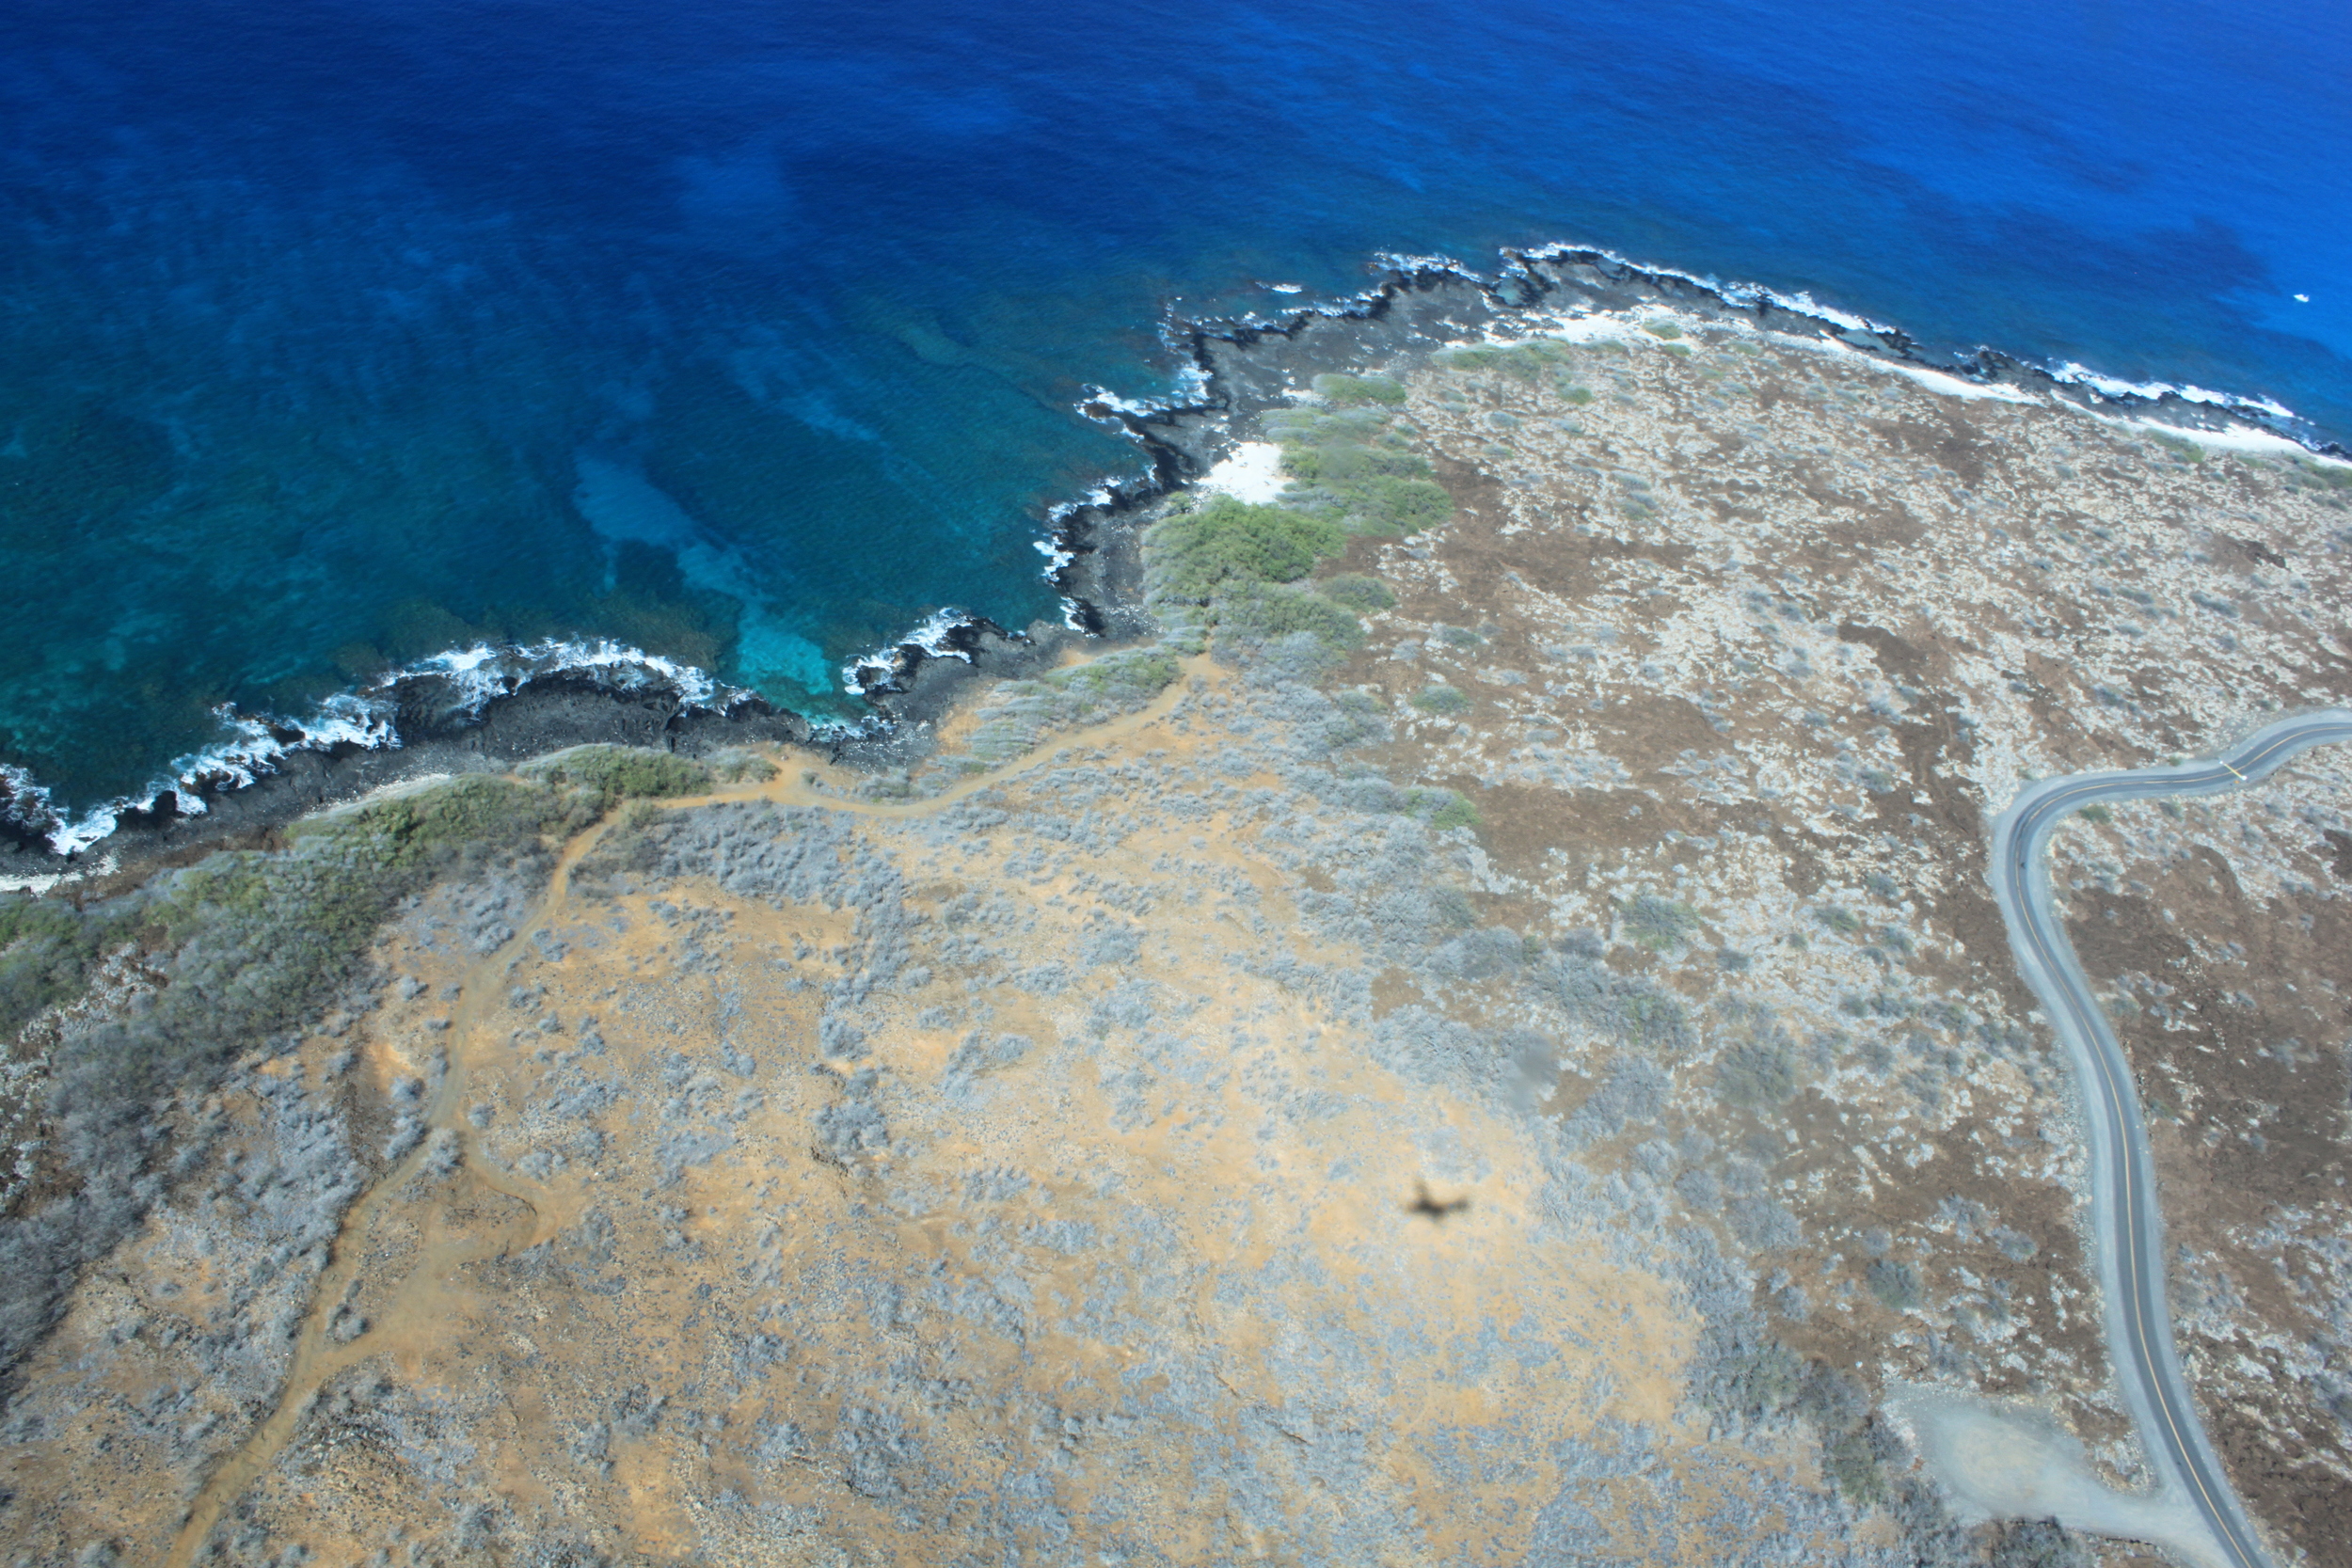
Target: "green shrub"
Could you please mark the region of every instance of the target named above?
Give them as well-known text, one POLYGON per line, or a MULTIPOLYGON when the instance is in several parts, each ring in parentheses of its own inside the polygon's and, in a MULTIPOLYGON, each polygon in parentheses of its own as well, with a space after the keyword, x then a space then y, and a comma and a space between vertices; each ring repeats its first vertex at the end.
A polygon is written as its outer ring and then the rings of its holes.
POLYGON ((1537 339, 1511 345, 1464 345, 1442 350, 1433 356, 1433 363, 1460 373, 1492 370, 1524 382, 1534 382, 1546 369, 1574 357, 1573 349, 1554 340, 1537 339))
MULTIPOLYGON (((286 831, 289 845, 331 844, 389 868, 407 869, 435 862, 455 847, 478 843, 515 847, 548 832, 576 831, 602 813, 574 796, 494 774, 479 773, 296 822, 286 831)), ((183 878, 203 871, 200 864, 183 878)))
POLYGON ((2099 803, 2093 803, 2083 807, 2076 814, 2084 820, 2094 824, 2105 825, 2111 821, 2111 814, 2107 807, 2099 803))
POLYGON ((1623 915, 1626 930, 1636 944, 1653 952, 1680 946, 1702 927, 1702 918, 1689 905, 1645 894, 1634 899, 1623 915))
POLYGON ((1443 804, 1430 816, 1430 826, 1441 831, 1458 827, 1473 827, 1478 819, 1475 808, 1466 798, 1455 795, 1443 804))
POLYGON ((1283 450, 1284 468, 1300 481, 1323 484, 1340 492, 1378 476, 1400 478, 1427 477, 1434 469, 1417 452, 1391 448, 1362 445, 1350 441, 1336 441, 1321 446, 1286 445, 1283 450))
POLYGON ((109 951, 134 939, 144 922, 134 905, 87 911, 61 898, 35 898, 0 894, 0 1042, 10 1040, 40 1012, 81 995, 97 962, 109 951))
POLYGON ((1263 419, 1264 431, 1280 444, 1318 448, 1341 444, 1395 446, 1400 439, 1392 429, 1392 416, 1378 408, 1358 407, 1305 406, 1270 411, 1263 419))
POLYGON ((728 748, 711 754, 706 761, 718 782, 733 784, 767 783, 776 777, 779 770, 773 762, 757 752, 740 748, 728 748))
POLYGON ((1334 601, 1359 614, 1391 610, 1397 602, 1393 594, 1376 578, 1358 574, 1344 574, 1325 579, 1317 585, 1319 591, 1334 601))
POLYGON ((1451 788, 1413 788, 1405 791, 1404 803, 1406 812, 1426 821, 1432 828, 1439 830, 1474 826, 1479 819, 1475 806, 1466 798, 1451 788))
POLYGON ((1338 652, 1359 645, 1365 637, 1362 624, 1343 607, 1320 595, 1283 586, 1260 584, 1219 596, 1211 606, 1220 628, 1260 641, 1274 641, 1301 632, 1310 634, 1327 648, 1338 652))
POLYGON ((996 689, 979 714, 969 747, 979 769, 1025 754, 1048 734, 1141 707, 1176 679, 1182 669, 1176 653, 1165 644, 1117 650, 1085 663, 1051 672, 1038 679, 1009 683, 996 689))
POLYGON ((1881 1259, 1871 1262, 1866 1272, 1866 1282, 1872 1294, 1891 1310, 1903 1311, 1918 1307, 1921 1299, 1921 1281, 1917 1269, 1912 1264, 1881 1259))
POLYGON ((1387 377, 1327 373, 1315 376, 1312 383, 1315 391, 1331 403, 1339 404, 1372 404, 1391 405, 1401 404, 1406 401, 1407 391, 1403 385, 1387 377))
POLYGON ((1866 1431, 1835 1435, 1824 1439, 1824 1469, 1841 1496, 1857 1507, 1868 1507, 1884 1501, 1888 1495, 1885 1474, 1866 1431))
POLYGON ((1559 395, 1565 401, 1577 406, 1589 405, 1594 400, 1594 394, 1589 388, 1564 381, 1560 388, 1559 395))
POLYGON ((1045 683, 1075 695, 1105 703, 1140 705, 1173 682, 1182 669, 1176 657, 1161 647, 1121 650, 1046 676, 1045 683))
POLYGON ((707 793, 717 782, 709 767, 669 752, 596 743, 573 748, 528 763, 519 770, 526 779, 580 794, 589 802, 596 802, 594 815, 599 816, 622 800, 664 798, 707 793))
POLYGON ((1792 1045, 1775 1028, 1733 1043, 1719 1059, 1716 1083, 1717 1097, 1732 1106, 1761 1110, 1789 1099, 1798 1086, 1797 1064, 1792 1045))
POLYGON ((1444 522, 1454 511, 1453 499, 1442 487, 1426 479, 1410 479, 1389 474, 1373 474, 1341 491, 1340 499, 1363 531, 1408 535, 1444 522))
POLYGON ((1653 336, 1662 340, 1678 340, 1684 335, 1678 325, 1669 321, 1645 324, 1644 330, 1653 336))
POLYGON ((1843 935, 1854 935, 1862 930, 1862 923, 1858 916, 1839 906, 1822 905, 1816 908, 1813 912, 1815 919, 1825 927, 1843 935))
MULTIPOLYGON (((0 1370, 24 1356, 54 1320, 77 1272, 135 1227, 156 1194, 157 1101, 215 1082, 225 1065, 246 1053, 281 1051, 341 995, 363 1006, 365 958, 385 921, 448 864, 477 868, 527 896, 552 863, 539 834, 582 823, 594 791, 475 774, 295 824, 281 850, 219 852, 94 912, 59 904, 9 910, 0 920, 0 977, 10 1008, 66 997, 97 954, 125 939, 139 939, 167 978, 132 1009, 66 1037, 53 1059, 52 1109, 79 1189, 39 1211, 0 1225, 12 1289, 0 1294, 0 1370)), ((514 934, 491 913, 473 940, 494 945, 514 934)))
POLYGON ((1795 1402, 1805 1375, 1805 1364, 1779 1340, 1768 1340, 1762 1345, 1732 1355, 1715 1373, 1708 1389, 1712 1403, 1752 1418, 1778 1414, 1795 1402))
POLYGON ((1468 696, 1454 687, 1439 685, 1430 687, 1413 695, 1409 700, 1412 706, 1422 712, 1441 716, 1457 714, 1468 710, 1471 705, 1468 696))
POLYGON ((1170 593, 1202 602, 1230 587, 1293 582, 1307 575, 1319 559, 1341 552, 1345 533, 1331 521, 1282 507, 1247 503, 1223 495, 1214 497, 1190 514, 1167 517, 1153 529, 1149 539, 1170 593))

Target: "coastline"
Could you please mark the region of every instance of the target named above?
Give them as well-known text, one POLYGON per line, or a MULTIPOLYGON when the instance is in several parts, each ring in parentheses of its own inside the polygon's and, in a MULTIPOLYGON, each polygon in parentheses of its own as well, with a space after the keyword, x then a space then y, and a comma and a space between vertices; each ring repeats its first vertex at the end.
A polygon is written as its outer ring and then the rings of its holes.
MULTIPOLYGON (((627 1537, 646 1496, 678 1498, 714 1540, 746 1475, 758 1507, 821 1503, 837 1531, 944 1561, 976 1531, 957 1498, 1025 1496, 1017 1393, 1034 1346, 1162 1380, 1148 1409, 1109 1389, 1041 1426, 1073 1533, 1113 1544, 1145 1455, 1174 1459, 1166 1520, 1226 1481, 1279 1500, 1314 1495, 1293 1463, 1376 1433, 1361 1514, 1429 1542, 1502 1529, 1518 1556, 1589 1547, 1608 1526, 1579 1508, 1597 1478, 1645 1487, 1704 1462, 1709 1497, 1770 1483, 1778 1521, 1719 1538, 1723 1559, 1974 1563, 2066 1544, 2042 1507, 1946 1514, 1936 1435, 1892 1399, 1923 1386, 2031 1424, 2118 1535, 2150 1538, 2149 1477, 2097 1335, 2076 1099, 2012 964, 1983 877, 1985 818, 2026 780, 2200 751, 2244 717, 2344 689, 2325 635, 2343 594, 2344 473, 2196 453, 2129 421, 1661 304, 1498 312, 1448 286, 1407 292, 1364 318, 1205 350, 1259 395, 1150 426, 1157 464, 1265 496, 1272 446, 1311 566, 1255 565, 1240 588, 1186 573, 1227 504, 1192 494, 1128 510, 1085 565, 1116 589, 1120 539, 1152 529, 1150 597, 1158 641, 1114 653, 1064 628, 965 660, 944 628, 887 671, 934 713, 751 769, 628 753, 634 802, 587 829, 464 856, 367 941, 366 966, 252 1024, 223 1029, 202 989, 331 928, 299 887, 261 925, 163 956, 151 993, 216 1069, 157 1118, 186 1148, 123 1269, 77 1272, 20 1384, 56 1475, 103 1477, 41 1516, 193 1548, 218 1519, 294 1537, 384 1535, 373 1498, 433 1496, 343 1464, 349 1423, 437 1402, 453 1474, 565 1476, 563 1519, 516 1504, 512 1538, 627 1537), (1496 1364, 1494 1450, 1553 1456, 1492 1493, 1426 1484, 1461 1444, 1450 1403, 1329 1375, 1328 1348, 1483 1378, 1486 1365, 1424 1352, 1432 1329, 1475 1339, 1534 1268, 1567 1293, 1526 1302, 1529 1351, 1496 1364), (256 1257, 312 1259, 235 1299, 250 1324, 172 1347, 117 1335, 125 1292, 164 1322, 198 1239, 247 1279, 240 1192, 256 1257), (226 1389, 219 1345, 247 1358, 251 1391, 215 1426, 74 1408, 98 1356, 132 1387, 226 1389), (1645 1431, 1708 1434, 1707 1449, 1625 1449, 1568 1418, 1612 1366, 1641 1370, 1645 1431), (563 1443, 601 1420, 629 1467, 612 1491, 563 1443), (1243 1194, 1270 1225, 1240 1252, 1203 1192, 1243 1194), (1648 1342, 1596 1349, 1576 1305, 1595 1294, 1648 1342), (1247 1259, 1296 1254, 1302 1234, 1334 1243, 1330 1265, 1270 1281, 1247 1259), (1290 1424, 1236 1458, 1233 1397, 1290 1424), (658 1399, 708 1446, 621 1426, 658 1399), (1014 1267, 1061 1298, 1020 1305, 978 1293, 1014 1267), (980 689, 967 677, 1044 654, 1061 662, 980 689), (977 1397, 936 1401, 908 1368, 963 1378, 977 1397), (933 751, 906 770, 855 767, 890 744, 933 751), (1261 1329, 1321 1323, 1305 1362, 1261 1329), (1340 1259, 1393 1257, 1393 1296, 1340 1259), (1432 1297, 1445 1256, 1490 1272, 1432 1297), (1187 1237, 1141 1257, 1093 1237, 1187 1237), (548 1411, 516 1432, 505 1399, 548 1411)), ((2243 877, 2325 889, 2343 787, 2314 774, 2228 822, 2184 821, 2243 877)), ((2297 1471, 2247 1463, 2248 1444, 2324 1413, 2292 1398, 2242 1413, 2263 1369, 2207 1414, 2256 1516, 2313 1537, 2333 1448, 2297 1471)), ((2068 915, 2089 974, 2154 970, 2201 906, 2175 888, 2102 955, 2103 910, 2068 915)), ((740 734, 670 690, 623 702, 588 681, 582 711, 686 752, 740 734)), ((26 1129, 63 1151, 87 1124, 43 1121, 47 1078, 114 1085, 107 1036, 72 1025, 23 1079, 26 1129)), ((2053 848, 2071 899, 2138 886, 2102 861, 2174 849, 2098 818, 2053 848)), ((2174 1233, 2247 1279, 2270 1268, 2197 1212, 2249 1184, 2238 1164, 2188 1167, 2174 1233)), ((2305 1320, 2210 1291, 2185 1330, 2214 1351, 2305 1320)), ((2217 1055, 2215 1082, 2155 1091, 2205 1130, 2242 1124, 2244 1066, 2217 1055)), ((2332 1207, 2266 1109, 2264 1198, 2332 1207)), ((355 863, 299 853, 232 858, 183 883, 231 920, 234 875, 355 863)), ((525 748, 549 677, 487 713, 484 749, 525 748)), ((537 788, 562 759, 449 788, 455 807, 537 788)), ((94 1005, 139 1018, 141 972, 100 969, 94 1005)), ((114 900, 91 899, 58 915, 103 942, 114 900)), ((1660 1525, 1710 1521, 1704 1498, 1665 1495, 1660 1525)), ((2323 966, 2257 964, 2317 997, 2323 966)), ((90 1171, 159 1169, 126 1144, 90 1171)))
POLYGON ((1120 430, 1147 460, 1144 474, 1106 481, 1048 512, 1039 546, 1065 618, 1011 631, 984 616, 941 611, 900 640, 845 665, 847 693, 868 710, 854 722, 818 721, 660 657, 606 642, 449 650, 326 703, 306 721, 223 713, 242 736, 181 761, 173 777, 69 819, 22 769, 0 768, 0 895, 136 876, 213 847, 257 844, 288 822, 389 784, 433 774, 502 768, 571 745, 608 741, 698 755, 745 742, 795 745, 855 767, 901 767, 929 753, 930 733, 974 678, 1016 677, 1050 666, 1073 640, 1115 645, 1145 632, 1136 523, 1160 500, 1200 481, 1234 444, 1233 424, 1295 402, 1317 375, 1428 353, 1472 339, 1544 335, 1545 325, 1659 308, 1703 321, 1735 321, 1878 359, 1960 394, 2057 402, 2166 435, 2235 450, 2346 461, 2352 453, 2275 402, 2184 386, 2127 383, 2070 362, 2042 367, 1995 348, 1935 349, 1893 325, 1815 301, 1564 242, 1502 253, 1491 277, 1450 258, 1376 254, 1383 277, 1352 296, 1303 303, 1272 316, 1172 323, 1166 337, 1184 360, 1177 399, 1140 403, 1096 387, 1075 404, 1080 416, 1120 430))

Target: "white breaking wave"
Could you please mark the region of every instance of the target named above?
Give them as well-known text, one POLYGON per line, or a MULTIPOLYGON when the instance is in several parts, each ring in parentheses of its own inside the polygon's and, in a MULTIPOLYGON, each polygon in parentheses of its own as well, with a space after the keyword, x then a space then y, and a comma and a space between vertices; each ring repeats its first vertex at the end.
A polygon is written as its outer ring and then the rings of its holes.
POLYGON ((2238 396, 2186 385, 2158 382, 2136 383, 2103 374, 2069 360, 2046 372, 2054 380, 2085 388, 2111 400, 2131 398, 2155 402, 2169 396, 2187 402, 2233 410, 2249 410, 2281 419, 2297 419, 2294 411, 2269 398, 2238 396))
POLYGON ((398 749, 402 742, 396 727, 396 689, 408 681, 436 677, 452 691, 448 715, 476 718, 489 703, 549 675, 586 672, 612 690, 672 690, 687 709, 724 709, 749 694, 719 684, 704 671, 609 640, 576 641, 550 639, 526 647, 481 645, 446 651, 393 671, 359 691, 330 697, 302 721, 243 713, 227 704, 213 710, 230 736, 175 760, 140 793, 121 796, 74 816, 56 807, 50 790, 22 768, 0 764, 7 816, 21 827, 41 835, 55 854, 77 855, 113 833, 126 814, 150 811, 167 794, 183 816, 206 812, 204 791, 248 787, 291 753, 352 746, 366 750, 398 749))
MULTIPOLYGON (((1564 243, 1527 251, 1531 259, 1554 261, 1574 255, 1591 255, 1646 276, 1676 279, 1698 287, 1735 306, 1752 309, 1762 302, 1849 330, 1886 334, 1899 328, 1816 300, 1808 292, 1784 293, 1757 283, 1722 280, 1712 276, 1639 261, 1599 247, 1564 243)), ((2135 382, 2099 372, 2073 361, 2037 367, 2054 382, 2080 387, 2113 401, 2131 399, 2157 402, 2169 397, 2227 410, 2300 421, 2296 412, 2271 398, 2227 393, 2190 385, 2163 382, 2135 382)))
MULTIPOLYGON (((949 638, 958 630, 976 624, 976 618, 962 610, 944 609, 934 612, 912 631, 880 650, 864 655, 843 666, 840 676, 845 689, 851 696, 864 696, 875 679, 889 679, 898 673, 899 650, 913 646, 934 657, 950 657, 972 663, 972 654, 950 644, 949 638)), ((1055 554, 1052 546, 1043 541, 1036 542, 1040 549, 1055 554)))
POLYGON ((427 676, 442 678, 459 697, 454 711, 476 717, 490 701, 511 694, 534 680, 570 672, 593 672, 616 690, 672 689, 688 708, 724 707, 745 693, 722 686, 704 671, 610 640, 582 642, 550 639, 525 648, 483 643, 433 656, 378 680, 369 693, 387 692, 405 680, 427 676))

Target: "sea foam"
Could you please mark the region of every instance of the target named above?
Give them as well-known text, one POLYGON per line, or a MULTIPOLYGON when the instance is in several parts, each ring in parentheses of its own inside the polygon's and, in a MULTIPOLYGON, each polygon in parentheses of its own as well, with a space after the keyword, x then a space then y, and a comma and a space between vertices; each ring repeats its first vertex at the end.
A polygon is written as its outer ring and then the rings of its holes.
POLYGON ((587 675, 599 687, 617 691, 668 691, 686 709, 724 710, 753 694, 722 685, 698 669, 616 641, 548 640, 526 646, 474 645, 452 649, 398 668, 360 690, 331 696, 302 720, 243 713, 228 704, 212 710, 230 736, 175 760, 141 792, 122 795, 75 815, 57 806, 51 792, 24 768, 0 764, 0 821, 42 839, 56 855, 76 856, 114 833, 126 815, 153 812, 169 796, 174 812, 190 816, 207 812, 206 795, 249 786, 294 752, 396 749, 403 743, 395 721, 403 697, 428 681, 437 689, 437 714, 444 722, 477 720, 490 703, 554 674, 587 675))

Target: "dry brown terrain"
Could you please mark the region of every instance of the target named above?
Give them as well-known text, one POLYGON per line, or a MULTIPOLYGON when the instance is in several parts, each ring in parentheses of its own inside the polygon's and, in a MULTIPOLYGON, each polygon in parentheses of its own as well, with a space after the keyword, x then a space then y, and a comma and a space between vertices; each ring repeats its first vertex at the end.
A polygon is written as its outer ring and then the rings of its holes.
MULTIPOLYGON (((2140 1465, 2103 1356, 2067 1072, 2016 978, 1982 875, 1987 819, 2025 778, 2210 749, 2277 708, 2351 699, 2343 490, 2312 464, 2207 449, 2019 395, 1971 398, 1842 349, 1661 314, 1395 366, 1405 392, 1308 402, 1235 434, 1284 442, 1304 506, 1365 467, 1438 483, 1451 514, 1411 538, 1358 537, 1318 571, 1364 636, 1237 630, 1162 595, 1166 684, 1111 702, 1088 682, 1136 648, 980 694, 912 774, 861 774, 783 756, 776 780, 625 807, 560 844, 551 868, 445 879, 401 910, 373 950, 378 990, 167 1116, 182 1160, 136 1234, 88 1270, 8 1409, 10 1560, 41 1562, 2080 1562, 2132 1547, 1950 1516, 1882 1399, 1923 1384, 2044 1410, 2122 1486, 2140 1465)), ((2067 829, 2058 874, 2088 969, 2116 998, 2157 1125, 2191 1371, 2235 1478, 2282 1560, 2343 1563, 2344 1269, 2344 764, 2312 758, 2259 793, 2067 829)))

